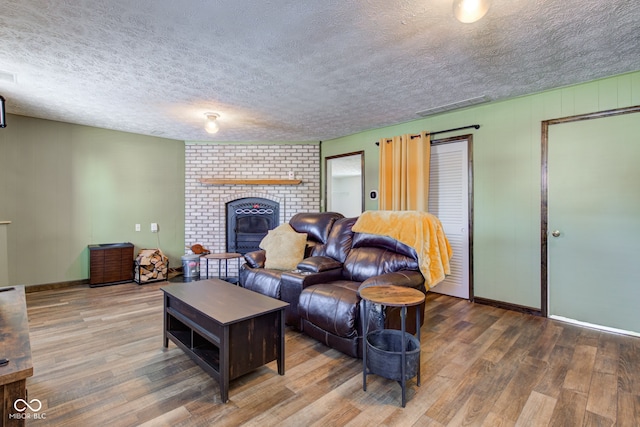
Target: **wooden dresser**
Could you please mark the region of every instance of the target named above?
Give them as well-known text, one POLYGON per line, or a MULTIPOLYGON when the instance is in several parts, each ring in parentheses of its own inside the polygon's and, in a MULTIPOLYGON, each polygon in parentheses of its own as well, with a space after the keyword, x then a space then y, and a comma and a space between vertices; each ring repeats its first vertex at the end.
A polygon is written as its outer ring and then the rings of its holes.
POLYGON ((26 379, 33 375, 33 370, 29 334, 29 329, 25 295, 24 286, 0 287, 0 359, 8 359, 8 363, 0 368, 0 392, 3 397, 2 408, 0 412, 0 426, 23 426, 26 419, 34 419, 38 417, 41 406, 34 399, 38 396, 31 396, 32 402, 27 402, 26 379), (28 409, 25 403, 29 403, 34 410, 28 409))

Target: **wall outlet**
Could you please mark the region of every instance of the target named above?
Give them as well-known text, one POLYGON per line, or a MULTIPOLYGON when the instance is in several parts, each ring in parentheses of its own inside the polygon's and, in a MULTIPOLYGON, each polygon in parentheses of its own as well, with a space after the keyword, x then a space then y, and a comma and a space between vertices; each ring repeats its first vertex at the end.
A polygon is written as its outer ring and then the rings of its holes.
POLYGON ((135 224, 135 230, 136 232, 140 232, 141 230, 141 224, 135 224))
POLYGON ((151 232, 158 232, 158 224, 156 223, 151 223, 151 232))
POLYGON ((293 180, 295 177, 295 172, 293 171, 288 171, 288 179, 293 180))

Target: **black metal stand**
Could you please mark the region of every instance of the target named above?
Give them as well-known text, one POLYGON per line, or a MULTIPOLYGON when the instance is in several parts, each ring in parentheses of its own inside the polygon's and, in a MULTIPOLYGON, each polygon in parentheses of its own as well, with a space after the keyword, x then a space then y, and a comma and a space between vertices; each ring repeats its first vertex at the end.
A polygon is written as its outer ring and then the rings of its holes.
MULTIPOLYGON (((409 379, 405 379, 406 373, 406 350, 407 346, 406 335, 406 319, 407 305, 401 305, 401 332, 402 340, 401 363, 401 378, 400 383, 402 391, 402 407, 406 407, 406 381, 409 379)), ((361 302, 361 317, 364 321, 363 334, 363 391, 366 391, 368 370, 367 365, 367 353, 370 345, 368 338, 369 312, 368 301, 363 298, 361 302)), ((416 309, 416 338, 420 344, 420 310, 416 309)), ((418 356, 417 375, 417 384, 419 387, 421 383, 420 364, 420 356, 418 356)), ((384 374, 378 373, 376 374, 384 377, 384 374)))
POLYGON ((167 281, 168 279, 169 267, 169 261, 167 258, 166 264, 167 272, 167 276, 160 279, 156 279, 152 280, 144 281, 141 280, 141 265, 140 265, 138 260, 134 260, 134 271, 135 273, 134 278, 134 282, 140 285, 158 282, 163 281, 167 281))

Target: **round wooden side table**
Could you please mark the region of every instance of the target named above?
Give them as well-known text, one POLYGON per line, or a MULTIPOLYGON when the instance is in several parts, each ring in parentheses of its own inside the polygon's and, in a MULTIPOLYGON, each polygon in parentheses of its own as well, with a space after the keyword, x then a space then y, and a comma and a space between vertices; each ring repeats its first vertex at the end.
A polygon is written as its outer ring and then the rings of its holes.
POLYGON ((232 259, 240 259, 243 255, 239 253, 214 253, 202 256, 206 259, 206 278, 209 279, 209 260, 218 260, 218 278, 225 281, 232 283, 238 283, 238 277, 230 277, 228 273, 228 261, 232 259), (224 261, 224 270, 225 274, 226 275, 222 276, 222 261, 224 261))
MULTIPOLYGON (((425 294, 417 289, 394 285, 383 285, 379 286, 371 286, 360 290, 359 294, 362 299, 362 318, 364 323, 363 330, 363 390, 366 391, 366 381, 368 372, 367 355, 370 348, 368 328, 369 316, 368 305, 371 303, 401 308, 401 348, 399 360, 400 366, 399 381, 402 388, 402 408, 406 406, 406 381, 411 378, 406 378, 407 360, 407 345, 406 318, 407 307, 416 306, 425 301, 425 294)), ((417 385, 420 387, 420 311, 416 310, 417 363, 417 385)), ((375 374, 392 379, 397 379, 395 375, 387 375, 380 371, 375 374)), ((382 332, 398 334, 396 330, 385 330, 372 332, 372 334, 382 332)), ((391 356, 391 352, 382 351, 381 353, 391 356)), ((397 366, 391 368, 397 369, 397 366)))

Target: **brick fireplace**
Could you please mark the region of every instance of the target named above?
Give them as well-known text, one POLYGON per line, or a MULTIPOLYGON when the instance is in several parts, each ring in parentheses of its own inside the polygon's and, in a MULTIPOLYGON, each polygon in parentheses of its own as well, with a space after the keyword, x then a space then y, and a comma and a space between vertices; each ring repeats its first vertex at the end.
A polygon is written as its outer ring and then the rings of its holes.
MULTIPOLYGON (((318 212, 320 208, 320 148, 317 143, 285 145, 233 144, 213 144, 185 143, 185 246, 189 247, 198 242, 214 253, 227 252, 227 205, 237 200, 257 198, 273 202, 278 205, 278 214, 277 225, 287 221, 297 212, 318 212), (244 180, 275 179, 288 179, 291 171, 296 179, 301 180, 301 184, 269 185, 246 184, 244 180), (207 178, 238 180, 237 183, 218 185, 203 184, 199 180, 207 178)), ((211 262, 209 266, 209 277, 217 277, 217 263, 211 262)), ((235 262, 230 263, 230 268, 235 268, 235 262)), ((202 273, 206 270, 203 260, 202 273)))

